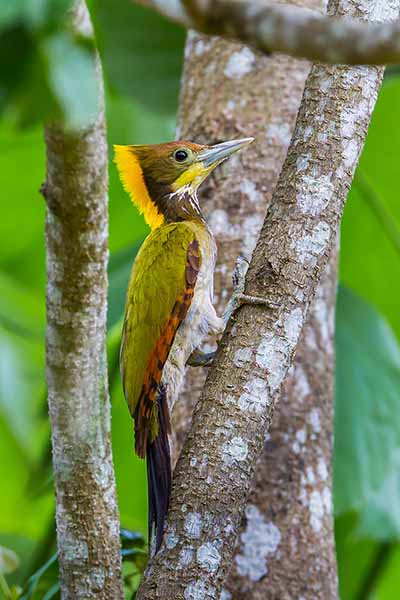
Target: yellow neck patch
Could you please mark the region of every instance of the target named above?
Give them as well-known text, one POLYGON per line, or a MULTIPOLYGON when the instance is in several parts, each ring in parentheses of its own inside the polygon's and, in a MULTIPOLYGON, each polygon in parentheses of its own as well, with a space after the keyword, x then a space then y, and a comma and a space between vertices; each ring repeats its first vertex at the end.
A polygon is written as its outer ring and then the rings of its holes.
POLYGON ((144 217, 151 230, 159 227, 164 221, 163 215, 159 213, 157 208, 148 193, 143 176, 143 173, 138 159, 132 150, 129 146, 114 145, 115 156, 114 161, 117 166, 123 186, 130 196, 132 201, 144 217))
POLYGON ((205 169, 202 163, 194 163, 179 176, 174 182, 171 186, 173 191, 177 191, 182 188, 186 186, 190 186, 195 191, 208 174, 212 169, 205 169))

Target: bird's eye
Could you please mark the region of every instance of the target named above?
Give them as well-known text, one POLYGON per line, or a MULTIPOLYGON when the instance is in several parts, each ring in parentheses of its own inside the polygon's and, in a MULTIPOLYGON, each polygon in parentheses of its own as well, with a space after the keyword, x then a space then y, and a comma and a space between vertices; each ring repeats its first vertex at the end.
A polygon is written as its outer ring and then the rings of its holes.
POLYGON ((188 152, 185 150, 181 149, 176 151, 175 150, 174 157, 177 162, 184 162, 188 157, 188 152))

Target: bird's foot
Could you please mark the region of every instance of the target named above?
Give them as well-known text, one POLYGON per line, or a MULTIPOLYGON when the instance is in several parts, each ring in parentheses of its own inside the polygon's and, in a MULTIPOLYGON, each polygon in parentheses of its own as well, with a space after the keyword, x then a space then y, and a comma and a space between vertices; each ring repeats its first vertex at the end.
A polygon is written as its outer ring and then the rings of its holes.
POLYGON ((200 367, 210 366, 217 353, 217 349, 211 352, 202 352, 200 349, 196 348, 191 354, 188 359, 186 363, 189 366, 196 367, 200 367))
POLYGON ((244 292, 246 274, 249 266, 249 262, 244 256, 238 256, 232 278, 234 287, 232 294, 223 315, 223 319, 226 326, 231 316, 244 304, 257 305, 265 306, 269 308, 277 308, 278 304, 267 298, 263 298, 246 294, 244 292))

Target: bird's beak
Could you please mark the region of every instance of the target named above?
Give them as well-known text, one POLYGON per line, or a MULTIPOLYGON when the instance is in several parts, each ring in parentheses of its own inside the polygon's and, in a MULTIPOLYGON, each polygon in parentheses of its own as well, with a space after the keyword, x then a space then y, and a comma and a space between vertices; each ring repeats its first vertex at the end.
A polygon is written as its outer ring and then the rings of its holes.
POLYGON ((205 168, 212 168, 216 166, 236 152, 240 150, 254 141, 254 138, 250 137, 237 140, 228 141, 214 145, 203 150, 197 156, 197 161, 202 162, 205 168))

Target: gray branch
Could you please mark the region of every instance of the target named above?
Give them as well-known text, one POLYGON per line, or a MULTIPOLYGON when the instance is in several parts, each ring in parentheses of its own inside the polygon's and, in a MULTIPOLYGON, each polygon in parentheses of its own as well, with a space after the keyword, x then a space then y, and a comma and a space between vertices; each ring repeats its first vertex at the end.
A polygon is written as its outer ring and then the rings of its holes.
MULTIPOLYGON (((275 402, 292 361, 312 301, 335 240, 345 201, 365 138, 384 71, 376 67, 337 67, 314 65, 308 78, 293 137, 248 273, 246 292, 252 295, 268 297, 281 308, 266 311, 259 307, 245 306, 236 314, 223 338, 217 360, 209 372, 204 390, 195 411, 193 423, 176 468, 167 530, 162 548, 148 568, 139 593, 140 600, 164 599, 187 600, 219 598, 224 581, 231 565, 234 547, 257 459, 260 455, 270 423, 275 402)), ((381 2, 382 15, 387 18, 393 14, 393 3, 381 2)), ((371 6, 367 4, 364 17, 374 17, 371 6)), ((316 508, 315 518, 321 515, 316 508)))
MULTIPOLYGON (((119 535, 119 524, 111 450, 110 429, 110 408, 107 383, 106 332, 108 233, 107 188, 107 156, 100 63, 98 61, 99 99, 99 112, 88 127, 76 134, 66 132, 61 123, 48 125, 45 132, 47 152, 47 172, 42 191, 46 201, 47 297, 46 370, 52 434, 53 460, 56 491, 56 520, 62 597, 69 600, 122 599, 119 535)), ((84 3, 79 2, 74 15, 74 24, 86 35, 91 23, 84 3)))
POLYGON ((385 3, 386 9, 382 8, 383 4, 378 0, 371 2, 371 18, 378 23, 363 23, 358 19, 363 16, 362 4, 352 13, 353 18, 343 17, 346 11, 340 10, 337 17, 330 18, 300 7, 269 3, 262 0, 133 0, 138 3, 154 9, 165 16, 188 28, 192 28, 204 33, 221 36, 241 41, 264 53, 280 52, 296 57, 332 64, 375 64, 380 65, 400 63, 400 22, 378 22, 398 19, 399 12, 396 0, 385 3))

